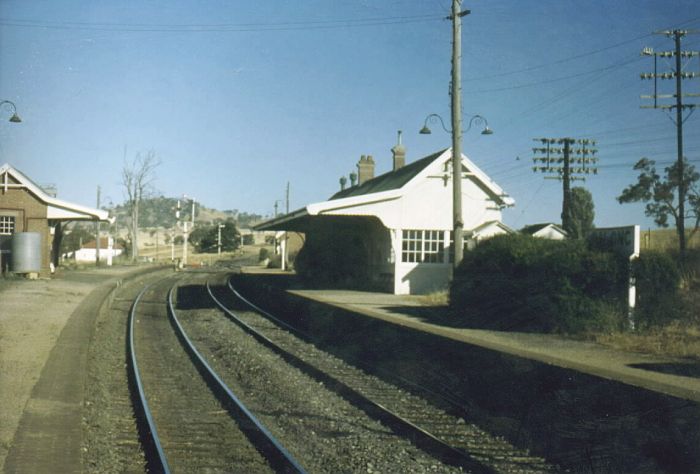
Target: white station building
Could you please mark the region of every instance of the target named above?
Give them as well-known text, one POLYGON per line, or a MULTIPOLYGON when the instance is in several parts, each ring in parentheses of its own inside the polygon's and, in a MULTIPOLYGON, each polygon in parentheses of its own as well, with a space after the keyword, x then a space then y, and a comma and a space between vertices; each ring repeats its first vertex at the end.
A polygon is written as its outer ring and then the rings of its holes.
MULTIPOLYGON (((256 226, 257 230, 295 231, 306 234, 306 242, 318 235, 325 235, 325 239, 333 245, 346 245, 346 251, 339 253, 344 257, 359 259, 366 270, 366 277, 379 289, 397 294, 421 294, 446 288, 451 277, 453 256, 450 251, 453 225, 452 208, 452 150, 449 148, 405 165, 405 148, 400 143, 392 148, 394 170, 374 178, 374 159, 370 156, 363 156, 358 163, 358 184, 341 190, 326 201, 310 204, 300 209, 264 222, 256 226)), ((502 209, 514 205, 514 200, 509 196, 468 158, 462 154, 462 201, 465 247, 469 247, 481 239, 514 231, 502 223, 502 209)))

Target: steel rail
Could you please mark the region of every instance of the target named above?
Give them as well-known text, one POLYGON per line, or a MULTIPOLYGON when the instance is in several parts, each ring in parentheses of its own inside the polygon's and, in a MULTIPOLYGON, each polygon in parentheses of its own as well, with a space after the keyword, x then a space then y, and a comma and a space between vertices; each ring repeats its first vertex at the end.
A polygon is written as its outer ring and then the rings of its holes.
POLYGON ((172 298, 175 285, 169 290, 167 299, 169 316, 178 336, 196 367, 208 383, 217 397, 227 408, 233 417, 245 420, 239 424, 240 428, 262 452, 276 471, 287 473, 300 473, 305 474, 305 470, 272 434, 236 396, 214 370, 210 366, 188 337, 176 314, 172 298))
POLYGON ((128 327, 128 342, 129 362, 128 366, 131 374, 131 378, 135 384, 138 392, 136 407, 141 413, 146 420, 145 428, 142 423, 139 423, 142 440, 145 446, 147 462, 150 466, 150 470, 154 472, 161 472, 169 474, 170 470, 157 431, 145 394, 138 367, 134 343, 134 317, 136 312, 136 308, 142 297, 151 285, 148 285, 140 292, 132 304, 129 314, 128 327))
MULTIPOLYGON (((208 280, 206 284, 208 293, 217 306, 237 325, 264 345, 279 355, 286 361, 319 381, 360 408, 374 418, 379 420, 396 432, 406 436, 418 447, 440 458, 444 463, 463 467, 474 473, 492 473, 494 470, 480 462, 468 453, 452 446, 431 433, 397 414, 380 404, 373 401, 352 387, 303 360, 280 346, 245 322, 219 300, 214 294, 208 280)), ((294 332, 298 332, 295 328, 264 311, 241 296, 236 290, 231 287, 235 295, 247 304, 294 332)))
MULTIPOLYGON (((356 359, 352 362, 370 373, 379 374, 389 378, 400 384, 411 388, 428 396, 438 399, 460 413, 464 419, 469 416, 463 405, 463 402, 457 398, 451 397, 446 394, 416 383, 389 371, 376 368, 356 359)), ((309 333, 305 332, 268 312, 249 300, 234 288, 229 277, 227 281, 228 287, 236 297, 255 310, 274 322, 286 328, 293 333, 309 343, 313 343, 313 338, 309 333)))

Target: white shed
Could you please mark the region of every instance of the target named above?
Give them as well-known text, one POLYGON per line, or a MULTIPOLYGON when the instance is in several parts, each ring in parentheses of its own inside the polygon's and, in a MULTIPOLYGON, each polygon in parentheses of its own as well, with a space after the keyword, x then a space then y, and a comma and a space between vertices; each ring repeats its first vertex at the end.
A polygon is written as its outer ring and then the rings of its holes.
POLYGON ((533 224, 525 227, 519 232, 535 237, 553 240, 564 240, 568 234, 563 228, 556 224, 552 223, 541 223, 539 224, 533 224))
MULTIPOLYGON (((118 243, 115 244, 114 239, 110 237, 100 237, 100 251, 99 255, 100 261, 106 261, 111 263, 112 259, 120 255, 125 251, 122 245, 118 243)), ((74 252, 73 256, 77 262, 95 262, 97 253, 96 246, 96 241, 92 240, 82 245, 82 247, 74 252)))

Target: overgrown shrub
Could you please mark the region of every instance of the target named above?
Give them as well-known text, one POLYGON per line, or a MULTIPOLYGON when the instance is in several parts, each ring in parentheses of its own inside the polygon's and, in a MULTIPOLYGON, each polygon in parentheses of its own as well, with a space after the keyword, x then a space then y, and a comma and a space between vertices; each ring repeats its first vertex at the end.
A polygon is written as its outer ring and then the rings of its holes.
POLYGON ((468 253, 455 273, 450 292, 451 309, 468 324, 478 327, 530 331, 561 332, 571 333, 584 331, 616 328, 624 324, 623 309, 626 280, 626 263, 612 254, 590 251, 583 241, 553 241, 516 234, 495 237, 484 242, 468 253))
POLYGON ((635 311, 635 318, 637 325, 640 329, 663 325, 682 317, 681 299, 679 293, 681 275, 674 259, 665 253, 655 251, 642 253, 632 264, 632 274, 636 282, 637 301, 635 311))
POLYGON ((264 248, 260 248, 259 252, 258 261, 260 261, 260 262, 268 258, 269 258, 269 251, 268 249, 263 247, 264 248))

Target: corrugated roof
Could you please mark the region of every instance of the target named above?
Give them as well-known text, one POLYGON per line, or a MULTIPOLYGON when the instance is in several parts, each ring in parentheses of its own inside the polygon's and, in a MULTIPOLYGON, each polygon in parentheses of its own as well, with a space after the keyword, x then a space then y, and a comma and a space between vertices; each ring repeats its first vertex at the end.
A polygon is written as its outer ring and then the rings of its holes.
POLYGON ((329 200, 358 196, 392 190, 401 188, 435 160, 439 156, 448 149, 444 149, 440 151, 409 164, 395 171, 391 171, 367 181, 361 185, 352 187, 335 193, 329 200))

